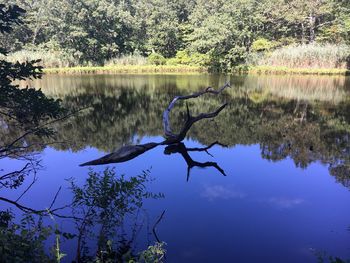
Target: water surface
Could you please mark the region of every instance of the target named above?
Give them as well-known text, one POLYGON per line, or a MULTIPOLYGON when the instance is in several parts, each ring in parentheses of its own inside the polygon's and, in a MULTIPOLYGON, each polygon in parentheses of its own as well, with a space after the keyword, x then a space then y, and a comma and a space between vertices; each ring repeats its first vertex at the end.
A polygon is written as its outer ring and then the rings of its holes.
MULTIPOLYGON (((350 79, 345 77, 315 76, 235 76, 213 75, 101 75, 59 76, 47 75, 42 80, 29 84, 42 89, 46 95, 62 99, 63 105, 70 109, 88 108, 64 122, 54 124, 58 134, 54 140, 65 143, 38 148, 44 169, 38 174, 39 179, 22 201, 27 204, 45 208, 59 186, 63 187, 57 201, 60 205, 69 202, 71 195, 66 178, 74 177, 80 183, 84 183, 89 169, 77 166, 84 162, 101 157, 123 145, 162 141, 162 112, 174 96, 190 94, 210 86, 216 89, 229 80, 232 87, 219 96, 207 95, 186 102, 193 115, 214 110, 227 101, 228 105, 215 119, 201 121, 192 127, 184 143, 188 147, 204 147, 217 140, 228 147, 215 146, 209 150, 211 155, 201 152, 189 152, 192 159, 199 162, 214 161, 226 172, 226 177, 213 167, 201 168, 193 167, 188 175, 188 165, 181 154, 164 154, 164 147, 158 147, 128 162, 111 165, 119 175, 133 176, 147 169, 154 180, 148 187, 150 191, 164 193, 164 198, 146 201, 144 209, 148 219, 143 225, 152 227, 164 210, 164 216, 156 227, 159 240, 166 242, 167 262, 317 262, 319 255, 338 257, 344 259, 350 259, 350 191, 350 79)), ((186 117, 186 103, 180 102, 174 109, 171 116, 172 126, 175 131, 180 129, 186 117)), ((156 240, 145 226, 133 244, 134 250, 143 249, 156 240)), ((69 255, 63 259, 68 262, 75 256, 74 240, 63 241, 62 250, 69 255)), ((61 227, 74 231, 74 227, 68 222, 58 220, 61 227)), ((17 165, 7 160, 1 163, 8 171, 17 165)), ((18 192, 11 190, 4 192, 8 197, 16 197, 18 192)), ((95 167, 96 171, 105 167, 95 167)))

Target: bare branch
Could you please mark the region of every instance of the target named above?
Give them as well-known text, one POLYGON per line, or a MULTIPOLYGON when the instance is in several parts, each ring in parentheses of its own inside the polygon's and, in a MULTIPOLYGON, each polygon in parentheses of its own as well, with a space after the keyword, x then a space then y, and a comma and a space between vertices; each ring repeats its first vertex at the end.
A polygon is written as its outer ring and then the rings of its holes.
MULTIPOLYGON (((202 113, 196 116, 191 116, 188 105, 186 104, 187 119, 182 128, 179 134, 173 134, 170 129, 169 116, 170 111, 178 100, 185 100, 198 97, 206 93, 213 94, 219 94, 226 88, 231 86, 227 83, 219 89, 215 91, 213 88, 209 87, 203 91, 185 96, 176 96, 164 112, 163 115, 163 123, 165 138, 166 138, 163 142, 157 143, 148 143, 140 145, 132 145, 124 146, 115 152, 106 155, 101 158, 81 164, 80 166, 95 165, 100 165, 104 164, 125 162, 130 160, 160 145, 168 145, 165 151, 172 146, 176 148, 182 145, 184 149, 179 149, 174 152, 180 152, 184 157, 189 167, 188 174, 191 167, 195 166, 202 167, 213 166, 224 175, 226 175, 222 169, 215 163, 211 162, 201 163, 193 161, 189 156, 186 149, 181 142, 185 139, 187 133, 193 124, 203 119, 214 118, 227 106, 227 102, 219 107, 219 108, 212 112, 206 113, 202 113)), ((207 154, 211 155, 207 150, 216 144, 224 146, 218 142, 215 142, 207 147, 201 149, 197 148, 188 149, 191 151, 205 151, 207 154)))
POLYGON ((31 183, 26 189, 16 200, 17 203, 26 193, 27 193, 37 180, 37 177, 35 172, 34 175, 33 179, 31 183))
POLYGON ((193 160, 188 153, 187 149, 183 143, 177 143, 179 144, 174 144, 170 145, 165 148, 164 153, 167 154, 180 153, 184 159, 187 164, 187 181, 189 180, 190 172, 193 167, 205 168, 208 167, 213 167, 219 171, 222 175, 226 176, 226 174, 224 170, 215 162, 198 162, 193 160))
MULTIPOLYGON (((205 90, 200 92, 194 93, 190 95, 184 96, 177 96, 173 99, 169 105, 163 113, 163 124, 164 134, 166 138, 171 138, 178 137, 171 130, 170 124, 169 117, 170 112, 175 105, 175 103, 179 100, 185 100, 193 98, 196 98, 207 93, 216 95, 220 93, 226 88, 230 87, 230 83, 227 83, 219 89, 215 90, 211 87, 206 88, 205 90)), ((187 107, 187 112, 189 117, 189 111, 187 107)))
POLYGON ((41 210, 37 210, 29 207, 27 206, 22 205, 15 201, 2 197, 0 197, 0 200, 11 204, 13 205, 22 211, 26 213, 30 213, 42 215, 46 216, 51 215, 61 218, 80 220, 82 219, 77 217, 71 216, 67 216, 56 213, 56 211, 62 210, 66 208, 70 207, 70 205, 68 205, 50 210, 50 209, 41 210))
POLYGON ((215 145, 218 145, 223 147, 227 147, 228 146, 220 143, 221 142, 216 141, 214 142, 208 146, 207 147, 197 148, 186 148, 187 151, 197 151, 199 152, 204 151, 209 155, 213 157, 214 156, 207 151, 215 145))
POLYGON ((157 225, 159 224, 163 217, 165 213, 165 210, 163 210, 163 211, 156 222, 155 223, 152 229, 152 231, 158 243, 162 243, 161 242, 157 235, 156 230, 157 225))
POLYGON ((60 191, 61 191, 62 187, 60 186, 54 197, 54 198, 51 203, 51 204, 48 209, 50 210, 53 206, 57 198, 60 191))

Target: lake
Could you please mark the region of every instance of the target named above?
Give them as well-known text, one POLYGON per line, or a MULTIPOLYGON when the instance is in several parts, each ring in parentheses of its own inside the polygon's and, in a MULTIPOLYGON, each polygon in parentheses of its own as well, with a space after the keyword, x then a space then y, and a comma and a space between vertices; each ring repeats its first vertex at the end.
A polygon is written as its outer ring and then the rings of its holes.
MULTIPOLYGON (((166 262, 324 262, 330 257, 348 260, 350 256, 350 77, 262 75, 235 76, 198 74, 194 75, 92 75, 70 76, 46 75, 42 80, 26 83, 41 89, 46 95, 61 99, 64 106, 72 111, 84 109, 64 121, 52 124, 56 132, 53 145, 38 145, 36 151, 42 167, 37 173, 37 180, 20 200, 22 204, 40 209, 47 208, 61 186, 55 206, 70 204, 73 196, 69 177, 79 186, 85 184, 89 171, 103 172, 106 167, 113 168, 117 177, 125 174, 125 178, 145 174, 150 178, 142 191, 156 193, 157 197, 146 198, 136 212, 123 216, 123 222, 104 239, 114 241, 117 247, 121 242, 135 252, 143 250, 157 241, 165 242, 166 262), (202 120, 192 126, 182 146, 187 152, 166 150, 162 144, 127 162, 91 167, 79 167, 82 163, 99 158, 125 145, 163 141, 162 113, 176 95, 188 95, 210 86, 216 89, 229 81, 232 87, 217 95, 207 94, 194 99, 178 102, 171 113, 171 127, 178 132, 186 120, 186 106, 193 116, 215 110, 225 103, 229 103, 215 118, 202 120), (208 146, 216 141, 223 145, 215 145, 206 152, 192 149, 208 146), (199 165, 209 162, 206 168, 199 165)), ((76 253, 76 238, 68 239, 61 237, 61 249, 66 255, 61 262, 72 262, 76 253)), ((46 223, 56 224, 62 231, 77 234, 76 224, 71 219, 45 218, 46 223)), ((32 181, 28 178, 18 190, 2 190, 2 196, 15 200, 32 181)), ((96 224, 91 230, 96 233, 85 240, 91 254, 96 253, 97 239, 100 228, 96 224)), ((2 168, 9 171, 19 166, 18 161, 7 159, 0 162, 2 168)), ((18 221, 23 214, 12 207, 18 221)), ((67 216, 73 212, 68 208, 62 211, 67 216)), ((1 210, 12 206, 1 202, 1 210)), ((55 242, 51 237, 48 242, 48 248, 55 242)), ((44 143, 50 143, 53 139, 44 139, 44 143)))

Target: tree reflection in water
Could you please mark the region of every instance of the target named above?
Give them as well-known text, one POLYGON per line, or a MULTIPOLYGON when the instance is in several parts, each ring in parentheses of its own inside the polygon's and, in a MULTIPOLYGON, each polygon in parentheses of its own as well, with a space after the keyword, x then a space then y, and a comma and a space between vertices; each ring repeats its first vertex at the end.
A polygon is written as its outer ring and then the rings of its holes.
MULTIPOLYGON (((228 101, 226 108, 213 121, 203 120, 192 127, 186 137, 203 145, 211 145, 214 138, 231 148, 237 145, 259 145, 262 158, 275 162, 290 158, 297 167, 305 168, 317 161, 327 166, 330 173, 339 183, 348 188, 350 184, 350 111, 349 90, 337 87, 345 84, 335 78, 297 77, 297 87, 293 83, 287 86, 281 77, 263 76, 255 80, 250 77, 231 78, 233 88, 220 97, 206 96, 187 103, 194 113, 209 112, 228 101)), ((161 119, 162 111, 176 94, 189 94, 205 86, 209 83, 201 83, 190 88, 181 82, 181 78, 174 78, 176 83, 171 82, 169 76, 162 82, 159 77, 126 77, 100 76, 89 77, 69 77, 70 85, 54 81, 55 77, 50 77, 46 79, 54 89, 45 88, 47 92, 61 98, 63 103, 67 108, 74 109, 93 106, 88 110, 64 123, 56 123, 57 141, 71 140, 75 143, 52 146, 57 150, 81 150, 87 147, 93 147, 105 152, 112 152, 124 145, 139 143, 138 138, 163 135, 161 119), (148 84, 141 78, 156 78, 155 83, 148 84), (74 86, 68 90, 66 86, 74 86)), ((180 153, 184 158, 189 171, 197 162, 188 158, 191 151, 182 151, 185 146, 180 144, 165 148, 165 154, 180 153)), ((172 122, 174 129, 180 130, 186 118, 186 103, 179 103, 178 110, 173 113, 172 122)), ((101 242, 101 247, 110 252, 108 241, 105 245, 101 242)), ((101 240, 108 240, 104 231, 101 240)), ((132 238, 126 238, 125 245, 132 238)), ((113 251, 117 251, 116 243, 113 251)), ((217 81, 222 83, 222 79, 217 81)))
MULTIPOLYGON (((275 161, 291 158, 297 167, 304 168, 315 162, 320 162, 328 166, 330 173, 344 186, 349 187, 350 175, 350 106, 348 84, 345 78, 304 76, 274 76, 244 77, 231 77, 232 88, 219 96, 206 95, 186 103, 193 113, 210 112, 227 102, 226 108, 213 120, 202 120, 191 127, 186 138, 196 141, 203 145, 210 145, 214 138, 230 148, 239 145, 260 145, 262 158, 275 161)), ((68 123, 56 126, 58 133, 58 140, 63 141, 73 138, 74 143, 52 146, 58 150, 81 150, 92 146, 104 152, 112 152, 124 145, 134 144, 138 138, 162 135, 162 111, 177 94, 190 94, 208 84, 218 85, 225 80, 214 77, 207 79, 203 76, 196 77, 172 76, 117 76, 69 77, 55 81, 57 77, 51 76, 39 85, 49 94, 59 96, 66 107, 75 109, 91 106, 91 109, 71 119, 68 123), (54 90, 42 85, 46 83, 55 86, 54 90), (71 85, 72 89, 66 89, 66 81, 71 85), (190 81, 191 79, 197 84, 195 89, 190 81)), ((180 102, 171 117, 172 127, 179 132, 186 117, 186 104, 180 102)))

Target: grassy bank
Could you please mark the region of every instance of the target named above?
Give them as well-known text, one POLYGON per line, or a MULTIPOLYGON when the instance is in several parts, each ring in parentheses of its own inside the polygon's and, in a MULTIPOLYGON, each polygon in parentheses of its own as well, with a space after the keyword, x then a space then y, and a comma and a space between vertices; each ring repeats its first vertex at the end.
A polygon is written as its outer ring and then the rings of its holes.
POLYGON ((166 65, 115 65, 113 66, 105 66, 83 67, 75 67, 53 68, 48 68, 44 69, 44 73, 51 74, 113 74, 117 73, 121 74, 122 73, 126 74, 145 73, 200 73, 207 72, 207 69, 204 67, 193 66, 181 65, 174 66, 166 65))
POLYGON ((309 44, 307 45, 292 45, 272 50, 267 49, 262 52, 253 52, 249 54, 247 61, 246 66, 237 67, 237 71, 244 71, 252 73, 269 74, 307 74, 330 75, 349 75, 350 57, 350 46, 346 45, 324 44, 309 44))
POLYGON ((301 74, 308 75, 306 74, 312 75, 310 74, 319 75, 350 75, 350 71, 349 69, 339 68, 292 68, 280 66, 249 66, 251 67, 237 69, 237 72, 243 73, 264 74, 301 74))
MULTIPOLYGON (((215 64, 210 55, 190 52, 185 50, 177 52, 174 58, 166 58, 157 53, 152 53, 147 56, 143 56, 139 54, 134 54, 124 55, 101 62, 102 66, 97 66, 86 64, 90 66, 83 66, 69 54, 62 51, 52 51, 44 49, 42 50, 24 50, 15 52, 8 55, 6 59, 11 62, 19 61, 22 62, 41 59, 38 64, 45 68, 44 72, 50 74, 148 74, 191 73, 214 72, 208 68, 215 64)), ((227 73, 288 74, 343 75, 350 75, 350 46, 346 45, 319 44, 297 45, 293 45, 277 48, 272 48, 271 45, 266 45, 266 39, 263 48, 259 45, 259 49, 253 48, 241 65, 227 67, 223 66, 222 70, 227 73)), ((222 72, 218 68, 216 72, 222 72)))
MULTIPOLYGON (((106 66, 84 67, 75 67, 53 68, 48 68, 44 69, 44 73, 49 74, 146 74, 150 73, 154 74, 173 73, 207 73, 208 69, 204 67, 180 65, 175 66, 165 65, 144 65, 140 66, 132 65, 120 65, 116 66, 106 66)), ((293 68, 278 66, 250 66, 248 67, 239 67, 234 70, 234 73, 249 74, 293 74, 335 75, 350 75, 350 70, 346 69, 332 68, 293 68)))

